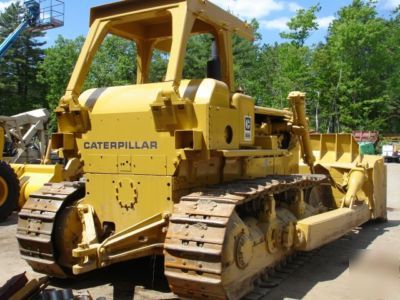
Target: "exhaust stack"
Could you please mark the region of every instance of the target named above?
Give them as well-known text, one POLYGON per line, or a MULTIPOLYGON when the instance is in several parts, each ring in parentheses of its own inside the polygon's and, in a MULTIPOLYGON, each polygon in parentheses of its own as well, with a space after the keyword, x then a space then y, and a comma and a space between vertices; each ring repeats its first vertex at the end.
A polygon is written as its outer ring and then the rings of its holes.
POLYGON ((218 48, 217 43, 215 39, 212 40, 211 51, 211 57, 209 61, 207 63, 207 77, 212 79, 221 80, 222 76, 221 75, 221 71, 220 58, 218 52, 218 48))

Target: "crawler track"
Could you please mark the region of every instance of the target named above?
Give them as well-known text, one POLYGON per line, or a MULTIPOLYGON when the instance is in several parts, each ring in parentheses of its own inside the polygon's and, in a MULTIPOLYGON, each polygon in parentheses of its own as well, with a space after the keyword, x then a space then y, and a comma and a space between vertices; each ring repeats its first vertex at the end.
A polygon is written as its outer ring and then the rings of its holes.
MULTIPOLYGON (((246 268, 248 262, 246 256, 237 255, 233 263, 226 258, 227 250, 243 246, 247 242, 241 237, 244 232, 242 218, 246 218, 247 211, 251 214, 257 211, 259 200, 268 196, 296 190, 307 190, 319 185, 325 180, 325 176, 315 175, 292 175, 290 176, 271 176, 263 179, 249 180, 215 186, 183 197, 175 206, 170 222, 165 242, 165 273, 172 291, 179 296, 195 299, 238 299, 244 296, 256 299, 274 286, 279 278, 279 268, 294 251, 288 250, 274 254, 273 264, 260 263, 257 267, 246 268), (236 263, 242 270, 236 269, 232 272, 231 265, 236 263), (271 269, 276 271, 273 276, 271 269), (235 239, 232 245, 233 235, 235 239)), ((84 195, 84 187, 78 183, 66 183, 54 184, 50 183, 31 196, 19 214, 17 233, 21 255, 35 271, 59 278, 70 276, 69 270, 63 267, 56 245, 57 232, 61 231, 62 224, 57 224, 58 217, 73 203, 84 195)), ((265 255, 269 254, 265 249, 265 255)))
POLYGON ((57 229, 56 219, 61 210, 69 203, 80 198, 83 188, 81 184, 72 182, 68 183, 49 183, 34 194, 30 195, 29 199, 20 212, 18 218, 17 237, 19 244, 21 255, 35 271, 59 278, 68 277, 67 271, 62 268, 58 262, 58 255, 54 243, 54 239, 57 229))
MULTIPOLYGON (((179 296, 194 299, 238 299, 252 292, 254 285, 266 278, 266 267, 275 267, 261 264, 258 268, 246 271, 244 266, 242 273, 229 271, 229 265, 224 247, 228 244, 227 239, 232 235, 238 220, 237 209, 243 205, 248 204, 268 195, 280 194, 294 189, 306 190, 318 185, 325 180, 325 176, 315 175, 293 175, 291 176, 273 176, 256 180, 250 180, 216 186, 198 193, 194 193, 183 197, 179 203, 175 205, 174 211, 170 219, 170 223, 165 242, 165 273, 172 291, 179 296)), ((247 261, 239 255, 236 259, 239 266, 247 261)), ((260 295, 260 286, 254 291, 260 295)))

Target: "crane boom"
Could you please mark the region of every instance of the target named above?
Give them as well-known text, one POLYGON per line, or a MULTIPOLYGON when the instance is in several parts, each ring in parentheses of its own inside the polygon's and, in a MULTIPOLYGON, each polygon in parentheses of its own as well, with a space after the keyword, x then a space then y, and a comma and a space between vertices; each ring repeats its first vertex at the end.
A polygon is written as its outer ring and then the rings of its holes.
POLYGON ((10 47, 11 47, 25 29, 29 26, 29 22, 27 21, 25 21, 19 25, 14 31, 14 32, 7 37, 0 46, 0 58, 2 58, 10 47))

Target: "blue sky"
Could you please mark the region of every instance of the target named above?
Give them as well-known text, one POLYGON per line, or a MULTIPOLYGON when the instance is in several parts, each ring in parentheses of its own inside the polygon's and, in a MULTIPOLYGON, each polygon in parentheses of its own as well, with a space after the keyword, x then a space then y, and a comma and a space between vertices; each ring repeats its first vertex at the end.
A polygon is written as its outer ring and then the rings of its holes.
MULTIPOLYGON (((335 18, 335 14, 339 8, 349 4, 351 0, 273 0, 210 0, 222 7, 230 10, 243 19, 250 19, 255 18, 259 20, 264 43, 272 43, 281 41, 279 36, 279 32, 284 31, 288 20, 301 8, 307 8, 319 2, 322 7, 321 11, 318 16, 318 22, 321 28, 312 35, 307 43, 312 44, 324 40, 330 22, 335 18)), ((58 35, 62 35, 68 38, 74 38, 80 35, 86 35, 88 30, 90 7, 107 3, 114 2, 113 0, 65 0, 65 26, 58 29, 48 30, 46 38, 48 45, 52 44, 58 35)), ((400 5, 400 0, 379 0, 377 5, 380 15, 387 16, 396 6, 400 5)), ((0 0, 0 11, 8 5, 17 0, 0 0)))

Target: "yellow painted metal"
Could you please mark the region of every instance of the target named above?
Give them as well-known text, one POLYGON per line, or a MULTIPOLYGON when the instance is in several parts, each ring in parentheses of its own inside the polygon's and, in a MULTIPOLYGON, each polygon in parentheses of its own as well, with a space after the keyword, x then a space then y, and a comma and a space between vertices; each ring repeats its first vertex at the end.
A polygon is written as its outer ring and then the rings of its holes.
POLYGON ((46 277, 42 277, 40 278, 35 278, 30 280, 20 289, 15 293, 11 295, 8 299, 11 300, 19 300, 32 298, 32 295, 34 295, 43 290, 48 286, 48 281, 50 280, 46 277))
POLYGON ((337 239, 356 227, 370 220, 371 216, 371 211, 365 203, 351 207, 353 208, 341 208, 306 218, 298 221, 296 226, 297 234, 297 240, 295 248, 302 251, 310 251, 337 239))
POLYGON ((273 116, 280 117, 284 117, 288 119, 290 119, 293 117, 293 113, 291 111, 287 110, 282 110, 271 108, 265 107, 255 106, 255 113, 261 115, 273 116))
MULTIPOLYGON (((253 31, 249 26, 207 1, 154 1, 136 2, 121 2, 93 9, 90 32, 77 63, 65 95, 56 111, 60 130, 52 139, 53 148, 60 150, 67 159, 80 156, 81 170, 86 179, 86 195, 80 204, 92 207, 101 225, 112 222, 116 232, 121 232, 158 214, 171 212, 175 202, 192 188, 242 178, 254 178, 272 174, 284 174, 297 173, 298 168, 297 145, 293 144, 283 150, 280 144, 283 137, 280 132, 289 130, 287 122, 292 112, 256 107, 251 97, 234 92, 231 34, 234 33, 249 39, 253 39, 253 31), (138 49, 138 77, 137 85, 88 90, 77 97, 96 51, 108 33, 134 40, 138 49), (222 81, 212 79, 186 80, 181 79, 186 44, 191 34, 210 33, 217 41, 222 67, 222 81), (146 84, 148 75, 149 51, 168 44, 169 62, 165 82, 146 84), (69 113, 73 109, 87 111, 87 130, 69 113), (254 126, 256 114, 268 127, 268 136, 254 126), (133 130, 114 130, 121 128, 133 130), (255 145, 256 139, 261 145, 255 145), (157 185, 157 193, 153 192, 157 185)), ((143 255, 147 253, 153 240, 143 244, 143 255)), ((163 242, 161 233, 158 242, 163 242)))
POLYGON ((20 197, 18 201, 18 207, 21 209, 29 197, 30 194, 40 189, 45 183, 52 182, 59 182, 63 181, 63 165, 43 165, 21 164, 10 164, 19 179, 21 188, 20 189, 20 197))
MULTIPOLYGON (((386 211, 386 180, 387 172, 384 160, 381 156, 371 155, 361 155, 359 152, 359 145, 351 134, 312 134, 310 137, 311 148, 316 159, 315 166, 321 166, 333 181, 333 193, 336 207, 349 206, 352 199, 357 199, 366 202, 372 211, 372 218, 377 218, 386 219, 387 212, 386 211)), ((300 168, 302 173, 309 173, 303 164, 300 168)))
POLYGON ((7 183, 3 177, 0 177, 0 206, 2 206, 5 202, 8 196, 8 187, 7 183))
MULTIPOLYGON (((21 164, 10 164, 18 178, 20 183, 20 195, 18 201, 18 208, 21 209, 29 197, 29 195, 42 187, 45 183, 52 182, 60 182, 66 178, 65 171, 61 165, 43 165, 21 164)), ((4 179, 0 177, 0 207, 8 196, 8 186, 4 179)), ((0 159, 2 159, 5 140, 5 129, 0 125, 0 159)))
POLYGON ((169 84, 163 85, 162 94, 166 96, 174 96, 180 86, 187 42, 191 34, 207 32, 214 34, 219 46, 221 60, 223 81, 227 84, 231 91, 234 91, 231 34, 233 32, 245 38, 253 39, 253 31, 251 27, 208 1, 189 0, 185 1, 164 1, 153 0, 144 2, 132 1, 119 2, 92 9, 90 31, 69 82, 65 96, 61 100, 56 112, 60 129, 64 132, 74 132, 79 133, 86 132, 89 128, 89 122, 86 108, 78 103, 78 96, 81 92, 83 84, 95 54, 106 35, 110 33, 135 41, 138 46, 138 70, 137 83, 143 83, 147 82, 151 52, 159 46, 167 44, 167 48, 162 47, 170 56, 165 82, 169 84), (220 24, 215 24, 215 20, 219 20, 220 24))
POLYGON ((364 155, 362 161, 367 167, 367 180, 363 186, 362 191, 365 195, 364 199, 367 198, 369 207, 372 211, 372 218, 387 219, 387 168, 382 157, 378 156, 370 155, 364 155))
POLYGON ((359 151, 359 146, 351 134, 314 134, 310 136, 311 140, 311 146, 318 163, 325 164, 340 166, 340 164, 346 165, 354 163, 357 161, 360 161, 361 157, 359 151))
MULTIPOLYGON (((233 76, 232 35, 237 34, 250 40, 254 35, 250 27, 208 1, 188 0, 148 0, 144 1, 122 1, 92 9, 90 31, 78 60, 65 94, 56 110, 59 132, 52 137, 52 146, 60 152, 67 162, 65 168, 54 166, 39 170, 26 166, 14 167, 20 177, 33 175, 25 188, 24 197, 45 182, 84 179, 85 195, 75 206, 82 224, 71 224, 70 228, 77 231, 67 233, 60 229, 55 233, 77 238, 76 247, 71 251, 71 243, 66 246, 68 253, 61 253, 62 260, 78 274, 118 262, 153 254, 160 254, 165 238, 169 217, 174 211, 181 197, 210 185, 274 175, 287 175, 299 173, 299 156, 307 163, 307 173, 316 171, 318 166, 322 166, 333 180, 335 203, 326 207, 313 206, 307 202, 302 191, 287 190, 288 199, 269 195, 259 212, 261 221, 251 215, 243 220, 234 212, 231 222, 241 225, 231 232, 242 240, 238 247, 233 235, 226 237, 227 245, 235 245, 241 254, 243 269, 249 263, 248 275, 259 269, 259 262, 253 258, 264 258, 271 265, 296 249, 310 250, 333 239, 372 217, 383 217, 387 209, 382 189, 376 186, 384 181, 382 161, 374 157, 360 157, 351 139, 342 135, 310 137, 305 110, 305 94, 296 91, 288 96, 293 111, 257 107, 253 98, 236 91, 233 76), (80 93, 95 53, 109 33, 134 41, 138 50, 138 73, 136 85, 92 89, 80 93), (216 40, 221 61, 222 79, 182 79, 186 48, 190 35, 204 33, 212 35, 216 40), (147 83, 153 49, 165 51, 170 56, 164 82, 147 83)), ((76 222, 76 217, 65 215, 63 223, 76 222)), ((229 257, 237 256, 231 247, 227 251, 229 257)))
MULTIPOLYGON (((9 189, 8 185, 6 181, 3 177, 0 177, 0 208, 5 202, 9 194, 9 189)), ((5 142, 5 132, 4 128, 3 128, 0 123, 0 160, 4 159, 3 158, 3 154, 5 142)))
POLYGON ((308 122, 306 118, 305 103, 305 94, 300 92, 291 92, 288 98, 290 103, 292 107, 293 115, 292 130, 294 134, 298 135, 300 140, 301 146, 301 156, 303 160, 309 167, 311 172, 314 173, 314 166, 315 158, 312 152, 310 139, 309 132, 308 122))
POLYGON ((347 176, 348 176, 347 183, 347 191, 343 200, 342 206, 351 207, 355 201, 359 200, 357 197, 358 192, 361 190, 367 178, 367 173, 365 168, 361 167, 356 167, 351 169, 347 176))
POLYGON ((84 226, 88 229, 83 232, 82 243, 79 244, 79 247, 73 250, 73 256, 77 258, 86 258, 86 264, 77 264, 73 266, 73 270, 74 274, 81 274, 98 268, 97 257, 99 254, 102 267, 115 263, 144 256, 145 255, 162 254, 164 244, 160 240, 160 232, 167 224, 169 214, 157 214, 116 234, 109 237, 100 243, 97 240, 94 223, 94 209, 89 205, 78 205, 84 226))

